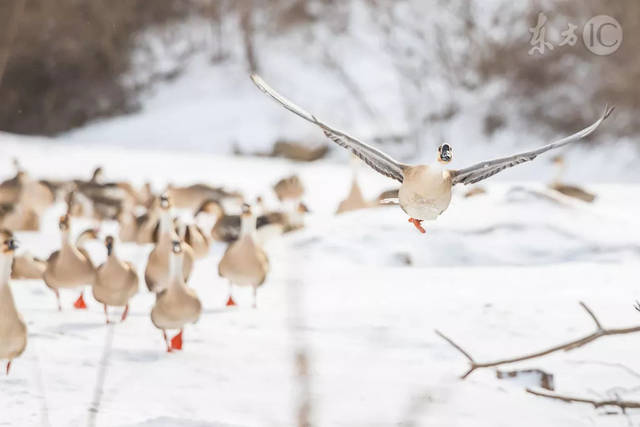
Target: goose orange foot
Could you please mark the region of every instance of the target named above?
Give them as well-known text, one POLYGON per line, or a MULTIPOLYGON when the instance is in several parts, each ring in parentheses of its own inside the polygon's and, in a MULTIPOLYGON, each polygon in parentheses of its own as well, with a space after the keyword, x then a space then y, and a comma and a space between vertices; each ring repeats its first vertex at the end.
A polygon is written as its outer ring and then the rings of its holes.
POLYGON ((421 222, 422 224, 423 220, 419 220, 414 218, 409 218, 408 222, 413 223, 413 224, 422 234, 426 233, 426 230, 422 227, 421 222))
POLYGON ((74 303, 74 308, 79 309, 87 309, 87 306, 85 302, 83 297, 83 293, 81 293, 77 300, 74 303))
POLYGON ((182 337, 183 339, 183 332, 181 329, 180 331, 177 335, 172 338, 170 342, 171 346, 171 350, 182 350, 182 346, 183 342, 182 337))
POLYGON ((236 304, 232 296, 230 294, 226 303, 226 306, 230 307, 231 306, 236 306, 236 304))

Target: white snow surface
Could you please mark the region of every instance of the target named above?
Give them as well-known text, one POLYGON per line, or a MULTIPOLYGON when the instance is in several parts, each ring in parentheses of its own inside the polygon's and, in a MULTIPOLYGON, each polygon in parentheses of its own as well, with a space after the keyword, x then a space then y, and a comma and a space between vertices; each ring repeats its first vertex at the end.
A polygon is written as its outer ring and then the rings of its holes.
MULTIPOLYGON (((0 427, 97 425, 106 427, 215 426, 295 426, 299 393, 294 356, 296 348, 306 345, 310 359, 311 420, 315 426, 616 426, 640 424, 639 411, 607 416, 609 410, 545 399, 526 394, 523 388, 537 386, 528 380, 499 380, 492 369, 480 370, 461 381, 468 364, 462 355, 433 333, 436 328, 451 337, 481 362, 540 350, 591 333, 595 325, 577 303, 587 302, 607 328, 640 325, 640 315, 632 306, 640 296, 638 276, 640 265, 640 186, 632 183, 581 183, 599 196, 593 205, 562 198, 559 204, 533 194, 537 191, 548 195, 542 184, 507 180, 486 180, 487 195, 465 199, 457 186, 450 208, 436 222, 426 224, 427 235, 418 234, 398 207, 385 207, 336 216, 332 213, 348 190, 351 172, 347 165, 330 160, 303 165, 275 159, 244 158, 215 154, 65 144, 0 135, 0 179, 11 176, 10 158, 18 157, 25 168, 37 177, 85 177, 100 163, 110 179, 127 179, 139 185, 149 179, 157 191, 169 183, 205 182, 241 190, 250 198, 262 193, 273 207, 277 205, 269 187, 286 173, 299 173, 307 189, 305 200, 311 210, 305 230, 269 241, 266 248, 272 269, 258 296, 258 309, 250 309, 251 294, 236 289, 239 308, 225 309, 227 283, 217 276, 217 263, 225 247, 216 243, 209 257, 198 262, 189 283, 201 297, 205 309, 199 322, 186 328, 184 352, 168 354, 149 316, 154 297, 143 288, 133 299, 128 321, 106 327, 101 307, 86 289, 87 312, 70 308, 78 292, 62 292, 64 310, 58 313, 54 296, 41 281, 11 281, 17 306, 29 325, 29 345, 7 377, 0 375, 0 427), (291 327, 296 312, 302 313, 295 328, 291 327), (295 292, 302 297, 291 305, 295 292)), ((503 369, 539 368, 554 374, 557 392, 581 397, 640 399, 640 334, 605 337, 577 350, 510 365, 503 369)), ((60 244, 55 222, 64 208, 58 204, 46 213, 41 233, 18 233, 22 248, 44 258, 60 244)), ((359 177, 367 198, 393 186, 392 182, 363 168, 359 177)), ((149 248, 121 243, 119 253, 142 272, 149 248)), ((88 249, 96 265, 107 256, 101 243, 91 242, 88 249)), ((72 225, 75 234, 90 224, 79 219, 72 225)), ((106 223, 101 233, 115 232, 117 225, 106 223)))

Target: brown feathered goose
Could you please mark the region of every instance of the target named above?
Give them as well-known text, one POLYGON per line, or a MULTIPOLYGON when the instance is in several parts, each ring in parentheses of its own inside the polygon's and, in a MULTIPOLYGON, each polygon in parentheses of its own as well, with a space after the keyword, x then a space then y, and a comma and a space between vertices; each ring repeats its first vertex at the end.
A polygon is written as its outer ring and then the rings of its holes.
MULTIPOLYGON (((61 310, 59 291, 62 288, 75 288, 87 285, 94 285, 96 270, 87 252, 83 247, 84 242, 89 239, 93 239, 97 238, 97 232, 93 229, 86 230, 77 237, 76 242, 72 242, 70 236, 70 231, 69 216, 66 215, 60 218, 59 225, 62 240, 60 249, 52 253, 47 260, 47 265, 43 277, 45 284, 55 293, 58 304, 58 309, 61 310)), ((74 303, 74 307, 78 309, 86 309, 86 305, 83 297, 83 292, 74 303)))
POLYGON ((153 324, 162 331, 167 347, 168 352, 182 349, 183 328, 186 324, 198 322, 202 309, 202 305, 195 291, 186 285, 182 271, 183 265, 184 246, 180 241, 174 240, 171 244, 171 249, 169 262, 170 266, 169 280, 166 289, 157 295, 156 302, 151 312, 151 319, 153 324), (179 329, 179 333, 169 341, 166 332, 170 329, 179 329))
POLYGON ((252 287, 253 293, 253 306, 256 307, 256 298, 257 288, 263 284, 266 278, 269 268, 269 263, 266 254, 259 244, 256 237, 256 218, 247 204, 243 206, 241 231, 238 240, 230 244, 219 263, 218 270, 220 276, 229 280, 229 297, 227 301, 228 306, 236 305, 233 299, 231 290, 233 285, 252 287))
POLYGON ((117 255, 115 249, 115 239, 111 236, 107 236, 105 240, 105 244, 107 251, 107 260, 97 268, 96 281, 92 288, 94 298, 104 306, 104 310, 107 324, 109 323, 108 310, 108 306, 125 307, 121 317, 121 321, 125 321, 129 310, 129 301, 138 291, 139 285, 139 281, 137 273, 133 265, 129 262, 121 260, 117 255))
POLYGON ((0 230, 0 360, 7 360, 6 374, 9 374, 12 361, 21 355, 25 349, 27 344, 27 329, 25 321, 17 310, 9 284, 14 250, 18 247, 10 231, 4 230, 0 230))

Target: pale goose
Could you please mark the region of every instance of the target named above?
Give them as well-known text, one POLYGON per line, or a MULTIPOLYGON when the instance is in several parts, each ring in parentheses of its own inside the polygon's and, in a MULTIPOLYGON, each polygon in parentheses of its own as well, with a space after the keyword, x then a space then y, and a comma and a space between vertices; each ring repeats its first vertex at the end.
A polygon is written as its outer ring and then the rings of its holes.
POLYGON ((16 308, 13 296, 9 285, 14 251, 18 246, 10 231, 4 230, 0 230, 0 360, 7 360, 6 371, 7 376, 9 374, 12 361, 23 353, 27 344, 27 328, 24 320, 16 308))
MULTIPOLYGON (((179 239, 174 228, 174 223, 171 214, 171 203, 169 198, 166 194, 161 196, 160 201, 160 219, 157 243, 149 255, 147 265, 145 271, 145 281, 149 291, 157 293, 163 291, 166 287, 168 283, 170 272, 170 267, 169 262, 172 250, 172 241, 179 239)), ((181 270, 184 276, 184 280, 187 281, 193 267, 194 257, 192 249, 185 246, 183 260, 184 264, 181 270)))
MULTIPOLYGON (((61 304, 60 300, 59 289, 66 288, 75 288, 87 285, 94 285, 96 270, 86 250, 82 247, 86 240, 97 238, 97 232, 92 229, 84 231, 80 235, 75 243, 71 242, 70 233, 69 215, 66 215, 60 218, 59 225, 61 236, 61 248, 50 255, 47 261, 47 265, 43 277, 45 284, 55 293, 58 304, 58 309, 61 310, 61 304)), ((83 297, 83 291, 73 305, 78 309, 86 309, 86 304, 83 297)))
POLYGON ((107 251, 107 260, 97 268, 96 281, 92 288, 94 298, 99 302, 103 304, 106 319, 106 323, 109 323, 108 310, 108 306, 125 307, 121 317, 121 321, 125 321, 129 310, 129 300, 138 292, 139 282, 137 273, 133 265, 129 262, 124 261, 118 258, 115 249, 115 239, 111 236, 107 236, 105 240, 105 244, 107 251))
POLYGON ((354 157, 351 161, 352 177, 352 181, 350 190, 346 198, 340 202, 336 214, 339 214, 351 211, 369 208, 376 205, 366 200, 363 195, 358 180, 358 173, 359 161, 354 157))
POLYGON ((266 254, 259 244, 256 237, 256 218, 248 205, 244 205, 243 208, 241 230, 238 240, 230 244, 219 263, 218 270, 220 276, 226 278, 229 282, 229 296, 227 302, 227 306, 232 306, 236 305, 232 295, 232 285, 245 286, 251 286, 253 291, 253 306, 256 307, 256 298, 257 288, 263 284, 266 278, 269 268, 269 263, 266 254))
POLYGON ((502 158, 482 162, 466 168, 457 170, 445 169, 442 165, 452 161, 452 147, 448 144, 442 144, 438 150, 437 163, 429 165, 411 165, 400 163, 381 151, 325 123, 282 96, 269 86, 257 74, 252 74, 251 78, 258 88, 290 111, 321 128, 326 136, 334 142, 350 151, 378 172, 401 183, 398 201, 401 207, 410 217, 409 221, 421 232, 426 232, 420 223, 425 220, 434 220, 447 209, 451 200, 452 187, 457 184, 469 184, 478 182, 490 177, 508 168, 533 160, 539 155, 551 150, 559 148, 583 138, 594 132, 613 110, 607 106, 598 120, 591 125, 567 137, 558 140, 534 150, 502 158))
POLYGON ((171 249, 169 262, 170 268, 167 287, 157 295, 156 301, 151 312, 152 324, 162 331, 168 352, 182 349, 183 328, 186 324, 198 322, 202 309, 202 305, 195 291, 186 285, 183 273, 183 244, 176 240, 171 242, 171 249), (179 333, 169 341, 166 330, 179 329, 179 333))
POLYGON ((562 179, 566 169, 566 165, 564 157, 561 155, 557 155, 552 160, 557 169, 556 177, 548 186, 549 188, 558 192, 566 196, 579 199, 588 203, 592 203, 596 199, 596 195, 587 191, 579 186, 564 183, 562 179))

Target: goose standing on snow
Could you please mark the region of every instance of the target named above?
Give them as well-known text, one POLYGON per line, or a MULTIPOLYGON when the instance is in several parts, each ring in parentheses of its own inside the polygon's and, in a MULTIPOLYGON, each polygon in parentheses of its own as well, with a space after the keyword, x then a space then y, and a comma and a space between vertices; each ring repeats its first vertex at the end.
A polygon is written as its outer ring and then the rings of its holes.
POLYGON ((539 155, 579 140, 593 133, 614 109, 606 106, 603 113, 596 122, 582 130, 534 150, 502 158, 487 161, 459 170, 447 169, 442 166, 452 160, 453 151, 449 144, 442 144, 438 150, 437 163, 429 165, 412 165, 400 163, 381 151, 341 131, 330 126, 286 99, 265 83, 259 76, 252 74, 251 78, 257 87, 290 111, 321 128, 326 136, 334 142, 350 151, 378 172, 401 183, 398 202, 402 209, 410 216, 409 220, 421 233, 426 232, 421 224, 424 220, 434 220, 449 207, 451 199, 452 187, 457 184, 469 184, 478 182, 490 177, 508 168, 533 160, 539 155))
POLYGON ((9 279, 11 271, 14 250, 18 247, 10 231, 0 230, 0 360, 7 360, 6 373, 8 376, 13 359, 21 355, 25 349, 27 344, 27 329, 26 324, 22 317, 17 311, 11 290, 9 286, 9 279))
POLYGON ((115 249, 115 244, 113 236, 107 236, 105 240, 105 244, 107 251, 107 260, 97 268, 96 281, 93 287, 93 295, 96 300, 104 305, 106 321, 109 324, 108 310, 108 306, 125 307, 121 317, 121 321, 125 321, 129 310, 129 300, 138 292, 139 282, 137 272, 131 263, 120 260, 117 256, 115 249))
POLYGON ((263 284, 269 269, 269 263, 266 254, 257 242, 256 235, 256 218, 248 205, 244 205, 241 220, 241 231, 238 240, 230 244, 219 263, 218 270, 220 276, 229 280, 229 296, 227 302, 227 306, 231 306, 236 305, 232 295, 232 287, 234 284, 240 286, 251 286, 253 290, 253 307, 256 308, 256 300, 257 288, 263 284))
POLYGON ((287 204, 291 204, 294 206, 299 202, 304 194, 304 187, 298 175, 293 175, 281 179, 273 187, 274 191, 280 202, 287 204))
MULTIPOLYGON (((168 283, 170 275, 170 257, 171 257, 173 241, 178 239, 171 214, 171 203, 168 195, 162 195, 160 199, 160 220, 157 243, 149 255, 147 265, 145 271, 145 281, 149 291, 157 293, 165 289, 168 283)), ((184 280, 187 281, 193 266, 194 258, 192 250, 185 248, 185 255, 180 257, 183 261, 183 267, 181 270, 184 280)))
MULTIPOLYGON (((75 288, 86 285, 91 285, 95 284, 96 270, 87 252, 83 247, 86 240, 97 238, 96 230, 91 229, 83 232, 78 238, 75 244, 70 240, 70 231, 69 216, 66 215, 60 218, 59 224, 62 240, 60 249, 52 253, 47 260, 47 265, 43 277, 45 284, 55 293, 58 303, 58 309, 61 310, 61 304, 60 300, 59 289, 64 288, 75 288)), ((83 296, 83 291, 73 305, 78 309, 85 309, 86 305, 83 296)))
POLYGON ((176 240, 171 242, 172 246, 169 262, 170 266, 170 277, 166 288, 157 295, 156 302, 151 312, 151 320, 155 327, 161 330, 169 352, 182 349, 183 328, 186 324, 198 322, 202 309, 202 305, 195 291, 186 285, 183 273, 183 244, 176 240), (180 329, 179 333, 170 340, 167 336, 167 330, 180 329))
POLYGON ((553 157, 552 161, 558 170, 555 178, 548 186, 549 188, 569 197, 576 198, 589 203, 594 202, 596 195, 587 191, 582 188, 575 185, 570 185, 563 182, 562 178, 566 170, 566 165, 564 157, 561 155, 553 157))
POLYGON ((373 206, 373 204, 369 202, 364 198, 358 180, 358 168, 359 166, 357 158, 353 158, 351 162, 352 176, 352 184, 349 193, 345 199, 341 201, 335 214, 340 214, 346 212, 368 208, 373 206))

